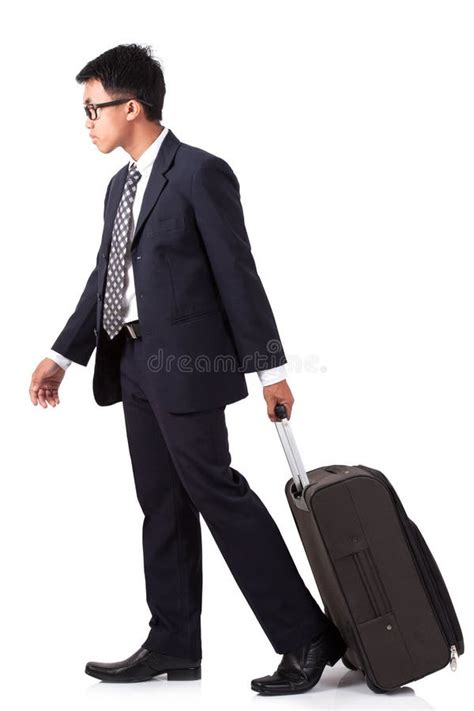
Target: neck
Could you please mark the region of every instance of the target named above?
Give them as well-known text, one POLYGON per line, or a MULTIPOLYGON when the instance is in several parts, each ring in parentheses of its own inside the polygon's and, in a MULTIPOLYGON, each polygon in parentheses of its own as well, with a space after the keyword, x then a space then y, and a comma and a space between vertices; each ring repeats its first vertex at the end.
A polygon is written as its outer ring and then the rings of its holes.
POLYGON ((138 160, 144 152, 156 139, 160 135, 164 128, 162 125, 150 124, 150 128, 145 128, 141 130, 139 135, 131 137, 130 142, 126 145, 123 146, 124 150, 132 157, 134 161, 138 160))

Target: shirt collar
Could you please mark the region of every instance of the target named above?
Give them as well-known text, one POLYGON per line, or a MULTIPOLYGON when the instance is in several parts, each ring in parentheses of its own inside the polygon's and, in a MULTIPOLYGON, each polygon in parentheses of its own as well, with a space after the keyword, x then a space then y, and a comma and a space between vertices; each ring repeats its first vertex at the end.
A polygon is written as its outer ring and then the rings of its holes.
POLYGON ((158 153, 160 147, 168 131, 168 127, 163 127, 163 129, 159 135, 146 149, 137 161, 134 161, 130 156, 129 167, 134 163, 136 163, 138 171, 143 175, 144 171, 151 167, 158 153))

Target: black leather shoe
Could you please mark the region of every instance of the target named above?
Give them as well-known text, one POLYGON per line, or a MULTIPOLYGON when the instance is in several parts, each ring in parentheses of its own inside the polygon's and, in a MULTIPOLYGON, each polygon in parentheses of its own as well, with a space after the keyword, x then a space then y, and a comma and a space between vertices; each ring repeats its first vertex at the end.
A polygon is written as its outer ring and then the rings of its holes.
POLYGON ((104 663, 91 661, 86 664, 85 672, 90 675, 103 681, 116 682, 135 682, 149 680, 166 672, 168 681, 179 680, 196 680, 201 678, 201 659, 194 660, 164 655, 147 649, 141 646, 139 650, 126 659, 118 662, 104 663))
POLYGON ((346 649, 346 645, 336 627, 332 627, 315 637, 308 643, 296 651, 285 653, 277 669, 274 674, 254 679, 250 682, 252 690, 268 695, 300 693, 311 689, 319 680, 326 664, 333 666, 343 655, 346 649))

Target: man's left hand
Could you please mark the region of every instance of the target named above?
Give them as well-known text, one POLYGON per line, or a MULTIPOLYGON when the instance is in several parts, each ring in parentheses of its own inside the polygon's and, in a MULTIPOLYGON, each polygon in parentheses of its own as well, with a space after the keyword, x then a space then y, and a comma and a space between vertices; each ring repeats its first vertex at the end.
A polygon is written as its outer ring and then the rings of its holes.
POLYGON ((284 379, 276 383, 269 385, 263 387, 263 395, 267 404, 267 412, 269 419, 273 422, 280 421, 275 414, 275 406, 280 403, 285 405, 288 419, 290 419, 292 407, 294 402, 294 398, 292 394, 286 379, 284 379))

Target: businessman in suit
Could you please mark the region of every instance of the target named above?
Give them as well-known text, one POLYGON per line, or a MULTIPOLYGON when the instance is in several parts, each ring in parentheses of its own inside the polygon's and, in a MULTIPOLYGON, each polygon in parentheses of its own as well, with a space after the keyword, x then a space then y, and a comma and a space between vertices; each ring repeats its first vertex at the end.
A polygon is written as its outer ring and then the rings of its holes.
POLYGON ((147 600, 151 613, 149 634, 137 651, 119 663, 87 662, 85 672, 104 681, 142 681, 166 672, 168 679, 201 679, 201 648, 200 625, 202 583, 200 514, 204 518, 239 587, 277 653, 284 655, 275 673, 251 680, 251 689, 263 694, 287 694, 305 691, 317 683, 326 664, 335 664, 346 648, 335 626, 324 614, 302 580, 274 519, 241 473, 231 466, 224 407, 247 396, 245 373, 257 372, 262 382, 268 417, 275 422, 275 405, 283 402, 290 417, 294 400, 286 379, 285 356, 273 314, 256 268, 244 222, 238 180, 226 160, 183 142, 161 123, 165 84, 160 65, 148 49, 135 44, 115 46, 88 63, 75 78, 84 88, 85 125, 100 152, 109 153, 120 145, 131 158, 110 180, 105 195, 103 233, 95 264, 73 313, 32 376, 29 394, 34 405, 57 406, 60 382, 72 361, 85 366, 96 349, 93 389, 96 402, 103 407, 121 402, 138 501, 143 511, 143 551, 147 600))

